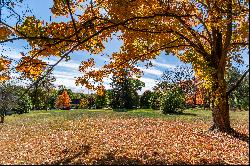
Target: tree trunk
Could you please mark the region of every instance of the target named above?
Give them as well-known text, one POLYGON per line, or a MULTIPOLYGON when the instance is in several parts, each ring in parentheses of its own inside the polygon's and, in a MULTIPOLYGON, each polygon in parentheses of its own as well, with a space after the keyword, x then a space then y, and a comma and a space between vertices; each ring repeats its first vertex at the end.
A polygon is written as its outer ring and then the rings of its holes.
POLYGON ((211 106, 210 108, 211 104, 211 94, 212 93, 208 92, 208 107, 210 110, 211 106))
POLYGON ((0 115, 0 123, 4 123, 4 116, 0 115))
POLYGON ((230 125, 229 108, 228 97, 226 93, 227 89, 227 87, 226 82, 224 78, 224 74, 222 70, 217 70, 217 72, 215 78, 213 79, 214 81, 214 85, 213 85, 211 97, 212 97, 212 112, 213 124, 211 128, 209 129, 214 130, 218 130, 224 132, 230 132, 232 131, 232 127, 231 129, 230 125))
POLYGON ((205 110, 207 105, 206 96, 205 90, 202 88, 202 93, 203 107, 204 111, 205 110))
POLYGON ((212 54, 209 65, 210 71, 210 79, 212 87, 211 88, 211 99, 213 124, 211 128, 209 129, 214 130, 216 130, 229 133, 233 130, 230 126, 229 107, 227 92, 227 85, 225 80, 225 76, 226 58, 227 56, 225 51, 223 51, 222 33, 217 29, 213 28, 212 31, 213 41, 213 47, 212 54))

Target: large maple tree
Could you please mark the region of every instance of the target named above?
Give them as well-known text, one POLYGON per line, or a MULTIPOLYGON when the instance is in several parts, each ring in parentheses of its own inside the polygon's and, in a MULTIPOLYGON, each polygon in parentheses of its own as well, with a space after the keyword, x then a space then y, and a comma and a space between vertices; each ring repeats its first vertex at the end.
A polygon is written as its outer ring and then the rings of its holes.
POLYGON ((0 32, 0 38, 1 42, 12 41, 18 39, 26 39, 32 48, 28 55, 24 56, 16 68, 18 71, 23 72, 26 76, 35 78, 39 75, 43 73, 44 64, 41 58, 51 56, 57 56, 61 57, 59 61, 50 67, 52 68, 61 61, 70 57, 71 52, 81 50, 86 50, 94 54, 99 53, 104 49, 103 42, 112 37, 113 33, 119 32, 119 39, 124 41, 120 51, 111 55, 110 63, 106 64, 99 70, 90 70, 95 64, 94 59, 82 62, 79 70, 83 72, 83 76, 78 78, 76 83, 81 84, 92 89, 102 91, 103 78, 112 73, 119 74, 120 69, 125 68, 130 68, 132 72, 139 73, 139 69, 136 68, 136 64, 141 61, 146 61, 154 58, 164 51, 175 55, 180 58, 183 62, 191 63, 197 76, 204 80, 204 87, 210 91, 212 95, 212 106, 213 124, 211 129, 218 129, 221 131, 231 131, 229 115, 228 96, 228 88, 225 81, 225 74, 229 66, 235 61, 240 62, 242 58, 240 54, 243 50, 248 48, 249 35, 249 1, 227 0, 91 0, 87 1, 83 0, 54 0, 54 6, 50 9, 54 15, 67 16, 71 21, 46 23, 34 17, 27 17, 22 23, 13 27, 4 22, 1 23, 0 32), (99 83, 97 86, 90 84, 91 79, 99 83), (11 34, 15 34, 16 38, 11 38, 11 34))

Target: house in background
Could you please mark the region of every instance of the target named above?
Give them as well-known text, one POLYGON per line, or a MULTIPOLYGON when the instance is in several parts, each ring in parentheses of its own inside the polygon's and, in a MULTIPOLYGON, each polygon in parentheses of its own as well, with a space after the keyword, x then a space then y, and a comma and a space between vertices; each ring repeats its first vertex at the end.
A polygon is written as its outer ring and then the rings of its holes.
POLYGON ((71 102, 71 108, 76 109, 77 109, 80 103, 80 99, 72 99, 71 102))

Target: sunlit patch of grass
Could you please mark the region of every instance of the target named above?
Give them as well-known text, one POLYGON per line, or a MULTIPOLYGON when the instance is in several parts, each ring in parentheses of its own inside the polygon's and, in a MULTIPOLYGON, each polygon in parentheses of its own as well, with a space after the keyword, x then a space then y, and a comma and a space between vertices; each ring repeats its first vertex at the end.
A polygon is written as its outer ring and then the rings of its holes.
MULTIPOLYGON (((182 121, 186 121, 190 122, 195 121, 200 121, 211 122, 212 114, 211 110, 195 109, 189 109, 185 110, 180 114, 163 114, 161 110, 143 109, 121 110, 99 109, 76 109, 74 110, 51 110, 47 111, 43 110, 35 111, 31 111, 30 113, 18 115, 16 114, 10 116, 6 116, 6 123, 10 122, 21 121, 23 122, 28 121, 38 121, 43 119, 50 120, 70 120, 79 119, 84 116, 89 117, 101 117, 106 116, 112 118, 117 118, 115 117, 124 118, 131 118, 135 117, 138 118, 158 118, 167 120, 182 121)), ((244 122, 248 122, 249 118, 248 111, 234 112, 230 110, 230 118, 233 123, 240 121, 244 122)))
POLYGON ((245 122, 249 121, 249 111, 230 111, 230 116, 231 120, 236 121, 240 120, 243 121, 247 121, 245 122))

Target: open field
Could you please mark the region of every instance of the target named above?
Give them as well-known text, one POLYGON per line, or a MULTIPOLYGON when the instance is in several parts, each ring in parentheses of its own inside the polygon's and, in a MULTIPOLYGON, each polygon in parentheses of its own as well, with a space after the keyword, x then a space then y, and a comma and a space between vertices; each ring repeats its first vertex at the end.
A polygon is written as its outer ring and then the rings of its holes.
MULTIPOLYGON (((56 110, 44 111, 33 111, 27 114, 7 116, 4 124, 0 124, 0 164, 182 164, 249 164, 249 143, 225 134, 208 131, 211 121, 211 111, 205 110, 186 110, 180 115, 164 115, 159 111, 138 109, 128 111, 124 110, 56 110)), ((249 112, 230 112, 232 127, 241 133, 249 135, 249 112)))

